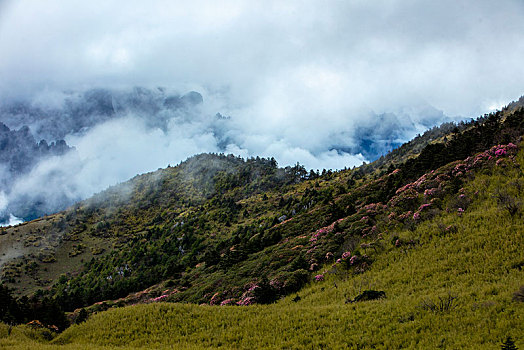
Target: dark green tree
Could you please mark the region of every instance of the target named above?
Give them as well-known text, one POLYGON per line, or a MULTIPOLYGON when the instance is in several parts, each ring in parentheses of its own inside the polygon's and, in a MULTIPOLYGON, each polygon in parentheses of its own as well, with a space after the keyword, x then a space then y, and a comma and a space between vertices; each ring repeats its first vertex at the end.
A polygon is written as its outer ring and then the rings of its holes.
POLYGON ((79 324, 86 321, 88 317, 88 315, 87 311, 83 308, 82 308, 79 313, 76 319, 75 320, 75 324, 79 324))
POLYGON ((516 348, 515 342, 512 340, 511 336, 508 336, 506 340, 505 340, 501 346, 501 349, 504 350, 518 350, 517 346, 516 348))

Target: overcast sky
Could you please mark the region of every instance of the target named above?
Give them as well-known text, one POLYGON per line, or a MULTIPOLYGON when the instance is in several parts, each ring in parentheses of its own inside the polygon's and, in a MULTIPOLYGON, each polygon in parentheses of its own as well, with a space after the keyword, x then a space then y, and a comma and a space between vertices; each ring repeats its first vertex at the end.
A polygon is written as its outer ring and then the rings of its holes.
MULTIPOLYGON (((333 150, 334 144, 350 147, 359 140, 355 132, 361 126, 375 126, 373 118, 382 113, 396 113, 395 123, 406 125, 399 141, 407 141, 430 124, 474 117, 500 107, 524 94, 524 0, 420 1, 405 0, 303 1, 150 1, 0 0, 0 99, 20 96, 37 96, 41 102, 58 91, 82 90, 92 87, 164 86, 182 93, 195 89, 204 96, 203 114, 212 115, 218 112, 231 117, 231 143, 227 150, 242 155, 274 156, 283 165, 300 162, 310 168, 341 168, 360 164, 365 159, 360 155, 333 150)), ((172 125, 170 134, 147 131, 140 138, 140 125, 122 122, 112 146, 113 124, 91 131, 88 139, 75 136, 68 139, 88 159, 96 158, 94 150, 114 164, 121 160, 127 170, 107 179, 104 186, 123 180, 137 173, 176 163, 195 152, 218 151, 214 139, 206 130, 206 123, 199 118, 193 123, 172 125), (154 149, 174 153, 155 157, 150 156, 154 149), (134 168, 128 165, 130 158, 140 165, 134 168), (143 162, 135 154, 144 154, 143 162), (130 149, 125 141, 134 142, 130 149)), ((107 170, 107 163, 97 158, 99 169, 91 172, 94 178, 107 170)))
POLYGON ((2 91, 25 91, 33 89, 113 85, 160 85, 199 89, 208 94, 226 94, 228 107, 250 108, 253 113, 280 119, 292 114, 321 112, 329 105, 329 114, 340 115, 354 108, 367 107, 378 111, 422 101, 441 109, 447 114, 469 116, 495 104, 506 102, 523 94, 524 58, 524 2, 520 0, 473 1, 219 1, 132 1, 19 0, 2 2, 0 6, 0 72, 2 91))

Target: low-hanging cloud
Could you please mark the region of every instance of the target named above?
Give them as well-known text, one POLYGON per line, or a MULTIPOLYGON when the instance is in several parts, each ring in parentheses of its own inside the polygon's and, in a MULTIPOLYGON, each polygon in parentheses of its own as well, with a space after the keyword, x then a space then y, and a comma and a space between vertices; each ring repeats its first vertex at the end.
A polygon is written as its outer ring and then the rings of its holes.
MULTIPOLYGON (((63 110, 65 101, 94 87, 128 91, 133 86, 145 86, 152 90, 162 85, 180 93, 195 90, 203 95, 204 103, 196 109, 166 116, 164 125, 150 124, 146 111, 119 114, 116 118, 100 117, 97 122, 61 135, 44 130, 40 136, 50 141, 63 137, 76 151, 44 160, 3 193, 6 202, 17 201, 9 193, 19 193, 19 199, 36 192, 49 203, 66 198, 82 198, 136 174, 179 162, 192 154, 203 152, 230 152, 241 155, 275 157, 282 166, 299 162, 310 168, 343 168, 360 164, 440 122, 478 116, 517 98, 524 92, 524 21, 524 5, 520 0, 486 1, 332 1, 223 1, 219 2, 125 1, 41 1, 22 0, 4 2, 0 7, 0 96, 2 101, 22 99, 44 110, 63 110)), ((22 127, 24 119, 10 118, 11 128, 22 127)), ((30 129, 36 133, 38 121, 33 120, 30 129)))
MULTIPOLYGON (((200 94, 193 92, 182 97, 166 94, 164 89, 150 90, 136 87, 130 91, 90 90, 78 97, 76 93, 64 99, 62 108, 46 110, 39 102, 34 102, 38 107, 32 110, 28 101, 21 105, 27 113, 24 120, 34 126, 32 132, 40 137, 51 138, 55 135, 65 138, 66 142, 75 148, 61 155, 43 157, 29 172, 2 175, 2 179, 11 184, 8 191, 0 193, 0 210, 5 218, 14 211, 16 215, 25 217, 50 213, 112 185, 130 178, 137 174, 174 164, 194 154, 205 152, 226 152, 246 157, 258 155, 277 158, 284 165, 293 164, 300 160, 305 164, 339 168, 359 164, 365 159, 361 154, 356 155, 332 149, 326 144, 315 151, 283 138, 283 134, 262 129, 255 133, 241 123, 236 123, 233 118, 210 112, 214 105, 200 102, 200 94), (87 127, 77 128, 77 122, 69 124, 61 122, 74 110, 89 111, 93 114, 86 114, 82 120, 87 127), (192 95, 194 103, 184 104, 180 101, 188 101, 192 95), (34 203, 33 207, 27 212, 28 203, 34 203), (178 107, 172 109, 173 100, 178 107)), ((3 114, 13 124, 18 114, 3 114)))

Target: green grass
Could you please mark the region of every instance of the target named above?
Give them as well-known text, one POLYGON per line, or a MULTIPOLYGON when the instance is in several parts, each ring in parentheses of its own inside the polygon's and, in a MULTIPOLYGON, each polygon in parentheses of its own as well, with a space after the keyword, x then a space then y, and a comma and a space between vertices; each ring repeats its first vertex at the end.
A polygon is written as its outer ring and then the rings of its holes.
MULTIPOLYGON (((296 295, 291 295, 271 305, 242 307, 218 307, 187 304, 161 304, 138 305, 111 310, 93 315, 87 322, 70 328, 49 343, 22 326, 16 327, 8 337, 5 328, 0 328, 0 349, 80 349, 121 347, 130 348, 166 348, 187 349, 210 348, 239 349, 343 349, 347 348, 408 349, 499 349, 503 340, 510 335, 519 348, 524 348, 524 303, 512 302, 512 295, 524 282, 524 272, 516 266, 524 261, 524 222, 520 213, 512 217, 498 205, 493 196, 499 188, 515 192, 515 181, 523 180, 519 169, 497 168, 478 176, 464 187, 467 194, 479 191, 469 208, 460 216, 454 211, 442 213, 412 230, 391 231, 386 235, 416 240, 417 244, 410 248, 396 247, 386 239, 370 270, 358 275, 342 271, 326 275, 325 281, 311 284, 299 292, 301 301, 291 301, 296 295), (382 300, 345 304, 346 298, 352 298, 365 289, 384 290, 388 298, 382 300), (423 307, 424 303, 435 302, 449 295, 456 297, 453 309, 435 313, 423 307), (454 224, 456 231, 447 232, 441 228, 454 224)), ((523 153, 520 152, 518 161, 524 165, 523 153)))

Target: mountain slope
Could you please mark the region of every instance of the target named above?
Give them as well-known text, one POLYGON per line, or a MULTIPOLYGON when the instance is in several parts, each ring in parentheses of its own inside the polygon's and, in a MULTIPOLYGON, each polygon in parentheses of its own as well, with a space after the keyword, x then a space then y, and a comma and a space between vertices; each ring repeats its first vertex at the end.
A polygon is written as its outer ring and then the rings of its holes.
MULTIPOLYGON (((319 179, 314 173, 308 174, 301 166, 279 170, 274 161, 262 159, 243 160, 230 156, 203 155, 192 158, 179 166, 144 175, 110 189, 59 214, 36 222, 5 230, 2 239, 3 254, 10 255, 12 251, 27 251, 21 265, 19 260, 2 269, 4 277, 15 288, 25 287, 30 292, 57 280, 60 274, 70 272, 52 292, 62 295, 71 309, 101 300, 119 298, 165 280, 172 280, 176 286, 187 290, 174 296, 200 303, 233 283, 240 294, 244 286, 265 270, 274 277, 280 276, 284 294, 294 291, 305 282, 311 265, 320 263, 320 252, 311 257, 308 235, 344 217, 348 218, 340 236, 331 238, 323 251, 339 254, 359 240, 354 236, 364 229, 371 229, 373 221, 357 223, 367 210, 367 204, 383 211, 383 206, 396 195, 402 209, 416 210, 421 200, 408 201, 394 192, 402 186, 450 161, 466 157, 493 144, 514 140, 524 128, 522 114, 521 110, 511 113, 495 113, 481 123, 475 121, 468 129, 452 138, 445 144, 428 144, 417 158, 410 158, 393 174, 369 181, 360 169, 327 174, 319 179), (290 247, 301 246, 292 251, 282 251, 277 244, 286 238, 290 247), (312 179, 297 185, 292 185, 308 178, 312 179), (90 262, 95 256, 105 256, 90 262), (201 292, 196 292, 190 287, 197 287, 201 292), (81 264, 88 262, 82 272, 81 264)), ((450 173, 452 182, 461 182, 450 173)), ((458 189, 454 183, 450 191, 458 189)))
MULTIPOLYGON (((406 267, 414 263, 397 254, 399 250, 406 254, 422 245, 423 255, 418 260, 421 264, 434 246, 449 251, 452 241, 436 239, 441 236, 453 237, 462 230, 469 230, 468 236, 480 233, 483 225, 470 223, 462 228, 457 224, 481 203, 487 207, 476 212, 490 215, 478 220, 486 227, 496 228, 504 217, 504 228, 498 240, 508 236, 506 229, 522 234, 522 152, 516 157, 517 143, 524 131, 523 109, 514 109, 496 113, 464 126, 462 131, 448 136, 446 143, 430 143, 416 156, 372 173, 358 168, 319 176, 298 166, 279 169, 272 159, 242 159, 231 156, 199 155, 175 167, 137 177, 49 218, 2 230, 2 248, 37 249, 42 255, 33 252, 2 266, 3 279, 23 293, 33 292, 40 285, 48 288, 38 294, 52 297, 67 310, 88 306, 89 313, 136 303, 167 301, 182 301, 215 305, 269 303, 300 290, 315 275, 317 280, 329 280, 331 275, 339 275, 338 285, 347 278, 355 282, 355 276, 391 270, 392 259, 401 259, 406 267), (423 235, 429 222, 434 226, 430 241, 423 235)), ((472 236, 460 243, 450 259, 460 261, 466 270, 463 283, 472 283, 469 264, 478 254, 488 261, 480 247, 491 246, 486 235, 471 248, 472 236), (460 253, 469 258, 462 262, 460 253)), ((501 252, 506 267, 502 270, 485 269, 477 273, 500 275, 510 262, 512 271, 521 268, 522 236, 516 236, 508 251, 501 252)), ((441 278, 454 269, 432 261, 429 272, 423 269, 420 276, 411 269, 409 275, 396 272, 401 280, 429 277, 433 268, 441 277, 430 287, 442 291, 446 284, 441 278)), ((445 294, 433 294, 433 303, 445 294)), ((518 282, 514 278, 511 287, 516 291, 518 282)), ((356 296, 353 289, 345 298, 356 296)), ((431 311, 431 301, 425 307, 431 311)))
MULTIPOLYGON (((375 348, 380 349, 403 348, 437 348, 496 349, 509 336, 516 340, 516 346, 523 347, 524 303, 513 301, 513 295, 523 283, 522 267, 524 263, 524 223, 521 212, 512 214, 503 201, 499 201, 501 190, 506 189, 507 195, 522 199, 524 180, 521 169, 524 165, 524 150, 513 159, 500 158, 498 164, 485 165, 466 174, 459 192, 445 196, 440 204, 451 210, 442 210, 416 225, 404 225, 394 220, 374 247, 359 246, 363 253, 373 254, 373 266, 360 273, 356 268, 327 262, 318 268, 324 280, 313 281, 299 292, 270 305, 255 305, 248 307, 219 307, 157 303, 115 309, 94 315, 87 322, 70 328, 52 342, 59 348, 72 349, 106 346, 148 348, 168 348, 175 346, 182 349, 203 348, 375 348), (380 300, 351 303, 346 301, 369 289, 384 291, 386 297, 380 300), (455 207, 461 204, 462 212, 455 207)), ((29 333, 24 327, 16 327, 10 337, 0 337, 0 343, 8 348, 43 347, 41 343, 23 337, 22 333, 29 333)))

